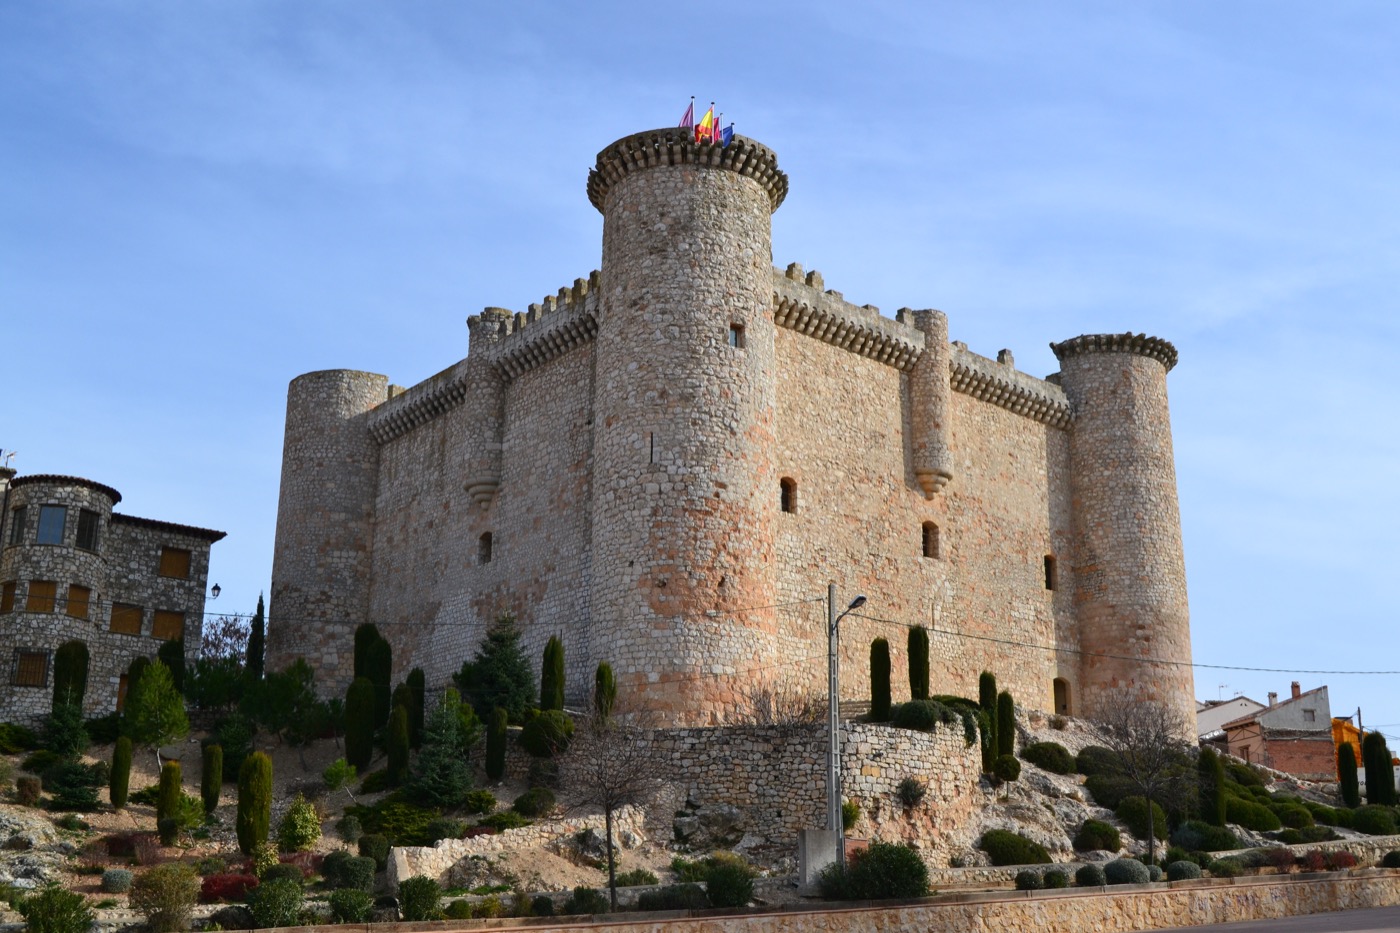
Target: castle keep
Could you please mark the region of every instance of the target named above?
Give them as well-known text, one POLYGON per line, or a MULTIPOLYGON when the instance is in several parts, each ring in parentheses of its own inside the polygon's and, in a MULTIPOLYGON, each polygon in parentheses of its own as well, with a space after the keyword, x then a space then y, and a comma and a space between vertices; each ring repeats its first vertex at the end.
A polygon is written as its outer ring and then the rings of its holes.
POLYGON ((492 619, 512 611, 534 656, 555 633, 566 644, 570 698, 584 701, 598 660, 611 661, 623 692, 684 725, 721 721, 757 683, 824 692, 827 584, 870 603, 841 624, 842 688, 848 698, 868 696, 868 645, 883 635, 893 648, 896 697, 906 696, 905 627, 931 628, 933 692, 975 695, 978 672, 988 668, 1025 706, 1089 716, 1122 697, 1160 700, 1194 712, 1186 590, 1166 386, 1177 353, 1167 341, 1138 335, 1084 335, 1052 345, 1063 370, 1043 380, 1017 371, 1009 352, 987 359, 950 340, 943 312, 903 309, 892 320, 825 287, 820 273, 772 267, 771 218, 789 189, 774 152, 744 136, 723 147, 694 142, 689 129, 659 129, 622 138, 599 153, 586 193, 604 218, 602 268, 520 314, 494 307, 470 318, 467 357, 406 391, 371 373, 339 370, 303 374, 290 384, 268 638, 273 669, 303 655, 319 669, 325 689, 343 690, 350 678, 353 628, 373 620, 395 646, 395 679, 416 665, 441 684, 470 656, 492 619))

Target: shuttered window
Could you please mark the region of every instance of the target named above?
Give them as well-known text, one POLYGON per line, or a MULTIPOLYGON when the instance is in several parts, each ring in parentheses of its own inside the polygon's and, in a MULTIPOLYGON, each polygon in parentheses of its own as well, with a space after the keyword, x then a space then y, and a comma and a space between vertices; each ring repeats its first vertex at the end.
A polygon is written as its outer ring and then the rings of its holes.
POLYGON ((27 649, 16 649, 14 658, 12 682, 15 686, 38 687, 46 687, 50 655, 46 652, 27 649))
POLYGON ((164 640, 175 640, 183 637, 185 613, 166 610, 155 610, 152 631, 152 636, 164 640))
POLYGON ((91 588, 74 584, 69 586, 65 611, 68 616, 79 619, 89 619, 91 588))
POLYGON ((115 633, 134 635, 140 635, 143 611, 140 606, 122 603, 113 603, 111 615, 110 630, 115 633))
POLYGON ((31 580, 29 583, 25 610, 29 612, 50 613, 55 611, 57 591, 57 584, 53 581, 31 580))
POLYGON ((0 588, 0 613, 7 613, 13 611, 15 602, 17 584, 13 581, 4 583, 0 588))
POLYGON ((191 551, 167 547, 162 549, 160 559, 159 576, 183 579, 189 579, 191 560, 191 551))
POLYGON ((26 530, 27 507, 21 506, 12 510, 11 526, 10 533, 9 544, 21 544, 26 530))

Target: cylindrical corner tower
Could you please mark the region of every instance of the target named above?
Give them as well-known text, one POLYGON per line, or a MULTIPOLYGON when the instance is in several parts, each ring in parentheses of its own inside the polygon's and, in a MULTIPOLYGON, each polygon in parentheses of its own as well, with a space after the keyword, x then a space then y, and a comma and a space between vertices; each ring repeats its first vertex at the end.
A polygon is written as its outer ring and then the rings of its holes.
POLYGON ((388 379, 382 375, 350 370, 330 370, 304 374, 290 382, 268 624, 266 669, 279 671, 301 656, 318 672, 318 687, 331 695, 343 692, 352 677, 354 627, 368 620, 372 544, 378 474, 378 448, 367 429, 367 413, 387 398, 388 379))
POLYGON ((466 441, 465 490, 482 509, 489 508, 501 481, 504 389, 504 379, 489 357, 489 348, 505 336, 512 313, 503 308, 487 307, 482 314, 468 317, 469 338, 467 405, 467 421, 462 430, 466 441))
POLYGON ((695 142, 689 130, 676 127, 630 135, 601 150, 588 182, 589 198, 605 217, 597 344, 592 542, 592 647, 598 659, 611 661, 628 694, 677 723, 711 723, 736 704, 735 689, 778 661, 773 527, 781 490, 772 462, 775 410, 771 215, 786 195, 787 181, 770 149, 739 136, 726 147, 695 142))
POLYGON ((1165 375, 1177 362, 1176 348, 1159 338, 1125 334, 1082 336, 1050 346, 1062 364, 1062 385, 1072 405, 1071 458, 1074 600, 1080 635, 1082 713, 1092 719, 1116 703, 1152 701, 1167 704, 1192 722, 1195 708, 1185 568, 1165 375))
POLYGON ((901 318, 909 320, 925 337, 925 348, 908 377, 912 420, 911 435, 914 472, 926 498, 931 498, 953 478, 953 463, 948 444, 951 390, 950 386, 948 328, 946 315, 940 311, 901 309, 901 318))

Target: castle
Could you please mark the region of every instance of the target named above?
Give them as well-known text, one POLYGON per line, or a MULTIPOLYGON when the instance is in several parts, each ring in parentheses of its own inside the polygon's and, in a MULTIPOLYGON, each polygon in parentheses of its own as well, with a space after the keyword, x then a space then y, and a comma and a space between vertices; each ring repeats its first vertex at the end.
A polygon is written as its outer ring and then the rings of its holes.
POLYGON ((1187 597, 1165 378, 1178 354, 1164 339, 1126 334, 1080 336, 1052 345, 1062 371, 1042 380, 1016 370, 1008 351, 991 360, 950 339, 943 312, 902 309, 893 320, 825 288, 820 273, 772 267, 771 218, 789 189, 774 152, 750 138, 713 146, 678 128, 631 134, 600 151, 586 191, 604 219, 602 268, 520 314, 494 307, 470 318, 468 356, 408 390, 366 371, 306 373, 290 383, 268 633, 269 667, 307 657, 327 690, 343 690, 350 678, 353 628, 373 620, 395 647, 395 678, 420 665, 433 685, 446 682, 501 613, 514 613, 535 658, 550 634, 565 642, 569 699, 583 703, 599 660, 612 663, 623 694, 680 725, 723 722, 759 683, 825 693, 827 584, 870 601, 840 626, 844 697, 868 697, 870 641, 885 636, 892 647, 896 698, 905 695, 905 631, 913 624, 931 628, 933 692, 975 695, 978 673, 991 669, 1022 706, 1092 716, 1116 701, 1155 700, 1194 713, 1187 597))

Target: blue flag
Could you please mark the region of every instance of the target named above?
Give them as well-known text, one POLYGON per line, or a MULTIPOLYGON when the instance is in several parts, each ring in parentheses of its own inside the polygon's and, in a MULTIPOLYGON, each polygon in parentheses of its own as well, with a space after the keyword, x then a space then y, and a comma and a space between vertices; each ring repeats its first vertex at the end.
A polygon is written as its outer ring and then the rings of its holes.
POLYGON ((722 130, 721 145, 726 147, 731 142, 733 135, 733 124, 731 123, 730 125, 722 130))

